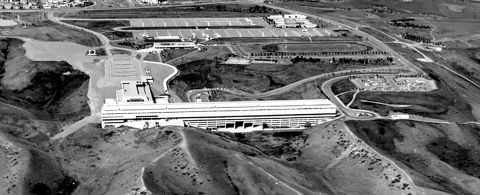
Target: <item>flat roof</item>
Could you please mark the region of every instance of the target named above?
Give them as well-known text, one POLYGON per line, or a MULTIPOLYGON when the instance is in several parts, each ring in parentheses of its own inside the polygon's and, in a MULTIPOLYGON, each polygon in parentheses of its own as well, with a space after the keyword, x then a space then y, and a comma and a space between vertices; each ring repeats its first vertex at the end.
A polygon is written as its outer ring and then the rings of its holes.
POLYGON ((143 96, 147 95, 147 90, 144 84, 145 83, 134 81, 122 81, 122 89, 125 95, 128 96, 143 96))
POLYGON ((258 101, 246 101, 224 102, 194 102, 174 103, 140 104, 104 104, 103 109, 112 111, 127 110, 152 110, 159 109, 157 110, 172 109, 202 109, 215 108, 219 109, 224 108, 246 108, 269 107, 298 107, 317 106, 332 107, 336 107, 330 100, 326 99, 311 99, 307 100, 280 100, 258 101))

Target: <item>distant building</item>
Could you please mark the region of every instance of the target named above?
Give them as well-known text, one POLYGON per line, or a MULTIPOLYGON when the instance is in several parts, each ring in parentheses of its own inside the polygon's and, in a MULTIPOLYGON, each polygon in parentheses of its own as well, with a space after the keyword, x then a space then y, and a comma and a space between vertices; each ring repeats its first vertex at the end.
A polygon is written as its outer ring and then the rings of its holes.
POLYGON ((275 27, 280 28, 300 28, 298 27, 307 28, 314 28, 318 27, 318 25, 310 22, 305 15, 293 14, 288 14, 284 15, 272 15, 266 18, 271 22, 273 22, 275 27))

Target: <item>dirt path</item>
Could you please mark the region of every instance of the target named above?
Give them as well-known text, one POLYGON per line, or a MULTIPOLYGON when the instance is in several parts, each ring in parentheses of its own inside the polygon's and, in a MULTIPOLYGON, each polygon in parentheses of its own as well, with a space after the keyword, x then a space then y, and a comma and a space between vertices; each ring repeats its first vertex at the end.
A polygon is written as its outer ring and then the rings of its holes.
MULTIPOLYGON (((387 161, 395 167, 407 178, 409 183, 414 184, 413 180, 410 176, 409 174, 408 174, 402 169, 394 162, 387 157, 375 150, 367 144, 365 144, 367 143, 363 144, 366 148, 387 161)), ((362 140, 353 133, 345 123, 342 123, 342 126, 348 134, 357 140, 362 140)))
POLYGON ((353 151, 357 149, 353 144, 352 145, 348 145, 350 146, 336 158, 331 161, 328 165, 323 168, 322 172, 326 173, 328 170, 337 164, 350 154, 353 151))
POLYGON ((248 163, 254 167, 258 169, 265 174, 271 178, 275 181, 275 183, 282 185, 287 188, 291 190, 293 192, 298 195, 302 195, 304 194, 289 185, 279 179, 268 172, 262 168, 254 164, 253 162, 249 161, 248 163))

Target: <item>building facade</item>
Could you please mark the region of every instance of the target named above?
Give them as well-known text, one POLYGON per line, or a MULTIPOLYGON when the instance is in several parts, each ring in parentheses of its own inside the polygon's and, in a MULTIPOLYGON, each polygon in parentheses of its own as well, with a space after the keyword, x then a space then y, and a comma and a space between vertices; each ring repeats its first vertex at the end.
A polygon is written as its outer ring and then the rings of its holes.
POLYGON ((236 132, 244 132, 260 130, 301 129, 313 125, 319 124, 331 120, 336 117, 337 113, 336 106, 327 99, 293 100, 255 101, 223 102, 168 103, 168 99, 156 99, 151 95, 144 93, 150 91, 146 89, 150 85, 145 85, 135 81, 128 82, 124 81, 122 84, 122 89, 118 90, 116 99, 107 99, 102 108, 102 128, 126 126, 138 128, 148 128, 171 125, 179 126, 194 127, 214 130, 236 132), (135 101, 131 101, 132 97, 135 101))

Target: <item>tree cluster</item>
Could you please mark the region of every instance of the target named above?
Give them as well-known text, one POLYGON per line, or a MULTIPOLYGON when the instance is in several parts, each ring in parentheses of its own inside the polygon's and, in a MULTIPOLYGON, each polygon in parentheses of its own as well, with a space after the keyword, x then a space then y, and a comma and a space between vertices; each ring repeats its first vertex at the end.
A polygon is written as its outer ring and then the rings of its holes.
POLYGON ((292 63, 305 62, 324 64, 329 63, 337 64, 341 65, 345 64, 349 64, 362 65, 360 64, 367 65, 388 65, 392 63, 393 62, 393 58, 392 57, 380 58, 359 58, 361 59, 348 58, 342 57, 344 58, 333 58, 329 59, 313 58, 306 58, 302 56, 298 56, 290 60, 292 63))
POLYGON ((421 43, 430 43, 433 41, 430 38, 421 36, 408 33, 406 33, 401 35, 403 39, 405 39, 421 43))
POLYGON ((269 8, 265 6, 260 6, 258 5, 252 6, 245 8, 241 6, 235 6, 220 4, 218 4, 214 6, 197 6, 195 7, 195 11, 208 11, 227 12, 236 12, 255 13, 265 13, 276 14, 280 14, 281 12, 275 9, 269 8))
POLYGON ((411 23, 416 19, 410 18, 401 18, 403 19, 392 20, 388 23, 392 26, 405 28, 420 29, 424 30, 426 29, 430 29, 431 27, 426 25, 422 25, 411 23))
POLYGON ((278 56, 282 57, 297 56, 325 56, 346 55, 386 55, 387 53, 388 52, 380 51, 356 51, 354 52, 264 52, 250 53, 250 56, 278 56))

